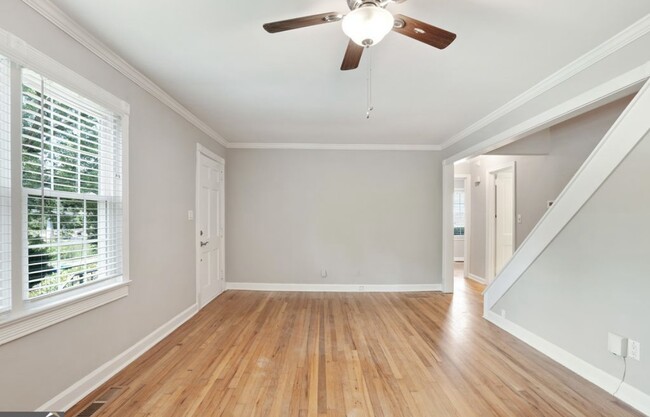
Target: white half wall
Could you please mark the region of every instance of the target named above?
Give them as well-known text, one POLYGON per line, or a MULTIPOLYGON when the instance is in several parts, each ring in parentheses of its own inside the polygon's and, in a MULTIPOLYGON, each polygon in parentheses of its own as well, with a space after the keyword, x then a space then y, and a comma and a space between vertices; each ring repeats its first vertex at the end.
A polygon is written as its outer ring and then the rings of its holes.
POLYGON ((441 284, 441 165, 440 152, 376 151, 244 150, 228 149, 226 195, 226 224, 228 236, 226 250, 226 275, 229 283, 328 285, 334 284, 383 285, 441 284), (327 269, 327 278, 321 278, 322 269, 327 269))

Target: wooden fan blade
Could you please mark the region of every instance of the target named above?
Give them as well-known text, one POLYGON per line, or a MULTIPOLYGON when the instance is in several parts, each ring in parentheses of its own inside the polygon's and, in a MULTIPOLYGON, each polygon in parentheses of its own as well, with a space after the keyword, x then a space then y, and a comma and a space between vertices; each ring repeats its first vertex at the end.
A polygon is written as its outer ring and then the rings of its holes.
POLYGON ((447 31, 431 25, 406 16, 399 14, 394 15, 396 23, 393 31, 440 49, 443 49, 450 45, 456 38, 456 34, 447 31))
POLYGON ((359 66, 360 61, 363 51, 365 48, 361 46, 350 40, 344 56, 341 68, 343 71, 355 69, 359 66))
POLYGON ((297 18, 263 24, 263 28, 270 33, 274 33, 311 26, 339 21, 341 20, 343 16, 336 12, 328 12, 330 13, 325 13, 297 18))

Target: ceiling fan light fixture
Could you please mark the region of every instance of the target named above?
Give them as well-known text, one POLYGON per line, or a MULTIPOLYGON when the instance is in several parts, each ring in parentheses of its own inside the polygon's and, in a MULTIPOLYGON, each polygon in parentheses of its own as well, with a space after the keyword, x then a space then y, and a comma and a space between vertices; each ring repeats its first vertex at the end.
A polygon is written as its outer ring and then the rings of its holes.
POLYGON ((393 29, 394 23, 394 19, 391 13, 380 7, 371 3, 366 6, 362 6, 352 11, 343 18, 342 25, 343 32, 358 45, 366 47, 377 44, 393 29))

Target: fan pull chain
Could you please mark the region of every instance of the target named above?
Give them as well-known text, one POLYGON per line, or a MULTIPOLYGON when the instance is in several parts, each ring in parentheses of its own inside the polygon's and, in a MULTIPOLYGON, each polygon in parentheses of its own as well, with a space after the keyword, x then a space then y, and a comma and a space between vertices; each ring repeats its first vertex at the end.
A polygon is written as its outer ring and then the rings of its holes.
POLYGON ((370 115, 374 108, 372 104, 372 49, 369 47, 367 47, 369 60, 367 76, 367 108, 366 119, 370 119, 370 115))

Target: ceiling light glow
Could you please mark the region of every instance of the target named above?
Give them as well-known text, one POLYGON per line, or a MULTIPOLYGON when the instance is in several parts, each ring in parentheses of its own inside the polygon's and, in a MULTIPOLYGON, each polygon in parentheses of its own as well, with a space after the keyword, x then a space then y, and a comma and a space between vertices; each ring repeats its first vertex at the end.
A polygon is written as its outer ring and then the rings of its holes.
POLYGON ((342 25, 343 32, 358 45, 366 47, 379 43, 392 29, 394 25, 394 19, 391 13, 384 9, 373 4, 360 7, 352 11, 343 18, 342 25))

